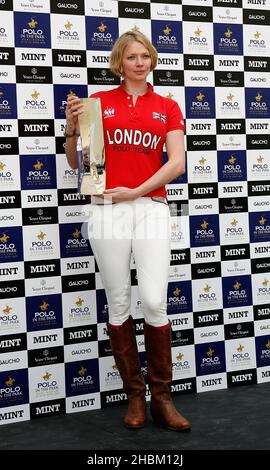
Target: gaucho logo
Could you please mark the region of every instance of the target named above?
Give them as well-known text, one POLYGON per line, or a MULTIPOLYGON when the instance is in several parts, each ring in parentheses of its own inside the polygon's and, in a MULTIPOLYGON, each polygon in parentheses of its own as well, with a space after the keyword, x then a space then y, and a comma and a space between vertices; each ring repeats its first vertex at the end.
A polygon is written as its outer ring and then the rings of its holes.
POLYGON ((15 281, 1 281, 0 290, 0 299, 6 300, 8 298, 24 297, 25 293, 25 291, 24 280, 19 280, 15 281))
POLYGON ((146 18, 146 19, 150 18, 150 5, 149 3, 129 2, 123 2, 123 1, 118 3, 119 13, 119 17, 128 18, 146 18))
POLYGON ((265 24, 269 24, 269 12, 265 10, 263 11, 258 10, 244 9, 243 14, 243 20, 244 24, 260 24, 264 25, 265 24))
POLYGON ((212 22, 213 19, 212 14, 212 8, 210 7, 205 7, 202 9, 201 7, 193 6, 192 7, 183 5, 183 20, 186 21, 195 21, 195 20, 203 22, 203 21, 208 22, 212 22))
POLYGON ((79 0, 75 0, 61 1, 51 0, 50 3, 51 9, 51 13, 59 13, 61 14, 66 13, 74 15, 84 15, 84 3, 79 0))
POLYGON ((87 290, 87 291, 96 289, 95 288, 95 277, 94 279, 95 274, 93 273, 89 273, 91 274, 78 274, 75 276, 62 276, 62 292, 72 292, 83 291, 87 290))
POLYGON ((202 151, 211 150, 215 150, 216 148, 216 135, 211 135, 207 134, 207 136, 199 136, 193 135, 187 136, 187 147, 188 151, 198 150, 199 151, 204 150, 202 151))

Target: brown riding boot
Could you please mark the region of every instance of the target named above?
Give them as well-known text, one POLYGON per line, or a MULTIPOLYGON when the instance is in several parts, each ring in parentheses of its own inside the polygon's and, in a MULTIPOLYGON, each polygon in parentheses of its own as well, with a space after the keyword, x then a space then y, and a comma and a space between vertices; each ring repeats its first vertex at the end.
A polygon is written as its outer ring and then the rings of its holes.
POLYGON ((128 397, 129 403, 127 414, 124 418, 124 424, 127 428, 134 429, 138 429, 143 427, 145 422, 146 408, 146 402, 145 398, 146 388, 144 379, 141 374, 138 350, 137 345, 132 317, 129 317, 122 325, 118 326, 108 324, 108 331, 113 354, 121 377, 123 382, 123 388, 128 397))
POLYGON ((145 334, 145 344, 149 385, 151 393, 151 414, 154 421, 164 426, 168 429, 175 431, 179 431, 190 430, 190 424, 176 409, 172 401, 171 396, 172 367, 171 348, 171 324, 169 323, 163 327, 155 327, 145 324, 144 330, 145 334))

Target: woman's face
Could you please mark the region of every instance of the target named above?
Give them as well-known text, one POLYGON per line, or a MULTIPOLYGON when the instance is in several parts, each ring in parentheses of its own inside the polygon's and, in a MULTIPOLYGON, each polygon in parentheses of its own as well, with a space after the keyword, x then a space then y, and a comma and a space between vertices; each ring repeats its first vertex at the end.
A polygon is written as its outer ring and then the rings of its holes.
POLYGON ((145 80, 150 71, 151 67, 151 58, 149 52, 144 45, 136 41, 134 41, 125 48, 123 55, 123 62, 122 60, 123 74, 124 78, 133 81, 138 81, 145 80))

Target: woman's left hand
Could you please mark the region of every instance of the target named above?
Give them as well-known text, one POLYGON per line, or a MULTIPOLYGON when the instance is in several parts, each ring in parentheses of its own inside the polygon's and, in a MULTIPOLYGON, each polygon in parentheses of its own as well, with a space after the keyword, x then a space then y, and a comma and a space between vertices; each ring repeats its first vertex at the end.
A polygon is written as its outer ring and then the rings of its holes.
POLYGON ((122 187, 117 187, 115 188, 109 189, 104 191, 102 197, 107 198, 105 197, 110 197, 112 198, 112 202, 115 203, 134 200, 140 196, 138 192, 137 188, 131 189, 132 188, 122 187))

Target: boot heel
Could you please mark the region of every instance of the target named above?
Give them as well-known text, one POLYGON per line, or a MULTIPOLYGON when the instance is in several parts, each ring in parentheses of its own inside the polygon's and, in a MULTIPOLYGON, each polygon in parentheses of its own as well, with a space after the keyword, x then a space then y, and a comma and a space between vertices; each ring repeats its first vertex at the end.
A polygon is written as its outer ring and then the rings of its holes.
POLYGON ((191 431, 191 427, 190 427, 189 423, 185 424, 186 425, 181 425, 181 427, 174 427, 169 424, 161 417, 153 416, 152 414, 152 419, 154 423, 157 427, 161 427, 168 430, 178 432, 187 432, 191 431))
POLYGON ((172 402, 166 403, 168 404, 162 406, 162 401, 159 405, 159 412, 152 412, 151 410, 151 415, 153 420, 155 424, 169 430, 174 431, 190 431, 191 429, 190 423, 176 410, 172 402))

